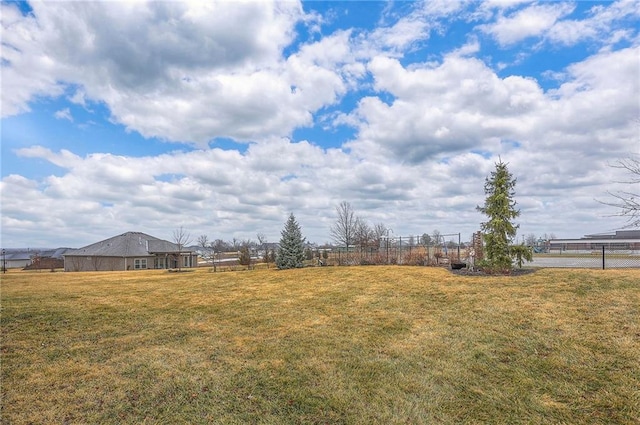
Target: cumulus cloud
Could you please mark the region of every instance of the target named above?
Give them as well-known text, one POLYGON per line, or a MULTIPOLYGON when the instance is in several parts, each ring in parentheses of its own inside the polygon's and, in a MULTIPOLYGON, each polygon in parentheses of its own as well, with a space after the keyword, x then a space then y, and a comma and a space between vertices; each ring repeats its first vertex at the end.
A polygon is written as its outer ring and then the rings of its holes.
POLYGON ((380 156, 392 156, 401 161, 416 163, 471 149, 483 149, 492 150, 495 140, 504 138, 519 139, 534 125, 535 112, 542 108, 544 97, 542 91, 534 80, 513 76, 501 79, 480 60, 450 54, 438 66, 430 63, 419 67, 405 68, 396 60, 383 57, 373 58, 368 67, 374 77, 376 89, 390 93, 394 98, 390 105, 375 97, 368 97, 361 100, 354 114, 358 122, 359 138, 349 143, 351 149, 364 156, 365 152, 380 151, 380 156))
POLYGON ((495 23, 479 26, 482 30, 494 36, 501 45, 511 45, 529 37, 535 36, 539 36, 547 31, 561 18, 571 13, 574 9, 573 4, 562 2, 537 5, 533 5, 508 15, 501 15, 495 23))
POLYGON ((449 208, 467 211, 464 216, 471 220, 473 205, 482 201, 471 195, 491 169, 493 160, 499 155, 508 162, 519 182, 518 191, 524 215, 535 217, 529 226, 552 226, 559 219, 553 215, 562 210, 562 221, 573 215, 576 223, 601 218, 608 214, 593 199, 606 196, 606 190, 616 184, 615 172, 606 163, 638 151, 639 85, 638 46, 612 52, 602 51, 565 69, 565 81, 556 89, 544 91, 534 79, 516 76, 498 77, 494 71, 477 59, 455 55, 446 56, 440 63, 427 63, 420 66, 404 67, 395 59, 381 57, 373 58, 368 68, 374 77, 376 90, 390 94, 393 100, 387 102, 376 96, 364 97, 347 120, 358 128, 358 136, 348 144, 354 154, 367 158, 390 159, 405 169, 423 169, 422 178, 429 182, 426 196, 431 202, 429 208, 444 212, 449 208), (569 206, 573 200, 582 207, 578 210, 569 206))
POLYGON ((576 149, 581 146, 606 144, 611 151, 621 155, 635 143, 633 121, 638 113, 637 95, 640 91, 638 57, 640 53, 638 46, 612 52, 604 51, 566 69, 567 79, 559 88, 545 92, 534 79, 516 76, 498 77, 495 72, 478 59, 449 55, 439 64, 428 63, 421 66, 403 67, 397 60, 384 57, 375 57, 367 67, 374 77, 376 90, 392 94, 394 100, 388 103, 375 96, 363 98, 350 118, 344 121, 355 123, 359 131, 357 139, 350 142, 349 147, 361 156, 377 152, 382 156, 390 156, 404 162, 420 162, 473 149, 483 150, 497 154, 504 148, 498 143, 503 140, 515 140, 533 147, 576 149), (624 86, 619 81, 628 81, 624 86), (610 141, 612 133, 617 135, 610 141))
MULTIPOLYGON (((20 160, 44 160, 62 169, 42 180, 10 173, 1 180, 3 238, 47 243, 44 229, 55 229, 56 243, 76 245, 79 240, 87 243, 127 230, 141 230, 166 239, 177 225, 214 238, 253 238, 259 231, 275 241, 288 214, 293 211, 310 241, 326 242, 335 204, 347 199, 366 220, 387 224, 398 236, 433 231, 472 233, 481 219, 474 207, 483 202, 483 184, 499 155, 518 179, 517 192, 523 231, 578 236, 611 211, 593 200, 617 189, 615 182, 625 180, 606 163, 638 151, 639 83, 637 31, 621 26, 614 38, 629 45, 620 48, 603 41, 585 57, 562 69, 549 70, 558 78, 551 89, 533 77, 496 71, 487 62, 481 30, 508 47, 531 36, 567 45, 596 36, 621 20, 637 15, 637 2, 623 1, 593 8, 585 20, 568 21, 574 6, 568 3, 526 4, 498 0, 481 4, 443 1, 411 4, 404 16, 387 16, 378 27, 370 29, 346 28, 321 36, 322 16, 305 14, 298 2, 195 3, 57 2, 33 3, 33 14, 22 16, 13 5, 2 3, 3 47, 2 112, 5 117, 26 112, 37 99, 65 98, 76 107, 92 108, 96 102, 105 105, 112 121, 148 137, 187 142, 185 150, 142 156, 53 148, 44 137, 14 151, 20 160), (460 18, 484 22, 458 45, 436 57, 427 51, 418 61, 406 59, 419 46, 428 44, 435 30, 446 34, 445 20, 460 18), (293 140, 294 130, 320 123, 353 128, 351 135, 326 149, 313 140, 293 140), (246 143, 242 150, 221 149, 211 142, 221 136, 246 143), (314 37, 292 45, 298 25, 309 25, 314 37), (331 109, 346 98, 355 106, 331 109)), ((73 119, 71 109, 57 105, 47 112, 59 119, 73 119)))
MULTIPOLYGON (((35 2, 32 15, 22 16, 12 5, 2 4, 3 43, 8 47, 3 50, 3 117, 26 111, 35 96, 59 96, 68 83, 81 88, 71 97, 75 103, 84 104, 87 99, 103 102, 109 107, 113 120, 147 137, 157 137, 171 141, 193 142, 203 146, 216 137, 228 137, 246 141, 290 133, 293 128, 312 124, 311 114, 323 106, 333 103, 344 90, 344 82, 340 71, 326 66, 326 49, 311 47, 287 59, 282 57, 282 50, 293 40, 295 27, 305 17, 298 2, 218 2, 214 3, 144 2, 127 3, 35 2)), ((327 47, 332 41, 324 38, 319 44, 327 47)))
POLYGON ((96 234, 105 227, 118 228, 119 223, 127 223, 145 216, 145 226, 154 230, 172 228, 189 216, 190 227, 202 230, 228 228, 226 233, 250 238, 260 231, 275 239, 282 220, 291 211, 295 211, 310 232, 320 239, 328 227, 326 213, 341 196, 348 195, 356 203, 369 197, 372 191, 380 193, 383 198, 403 199, 402 189, 409 187, 410 178, 393 174, 388 168, 356 161, 340 150, 324 150, 306 142, 293 143, 285 138, 258 145, 252 145, 245 154, 217 149, 167 154, 151 157, 136 158, 105 154, 92 154, 83 158, 65 151, 57 152, 38 146, 20 150, 19 156, 44 159, 65 169, 62 175, 49 177, 40 183, 17 176, 7 176, 1 184, 5 197, 3 223, 14 232, 34 230, 34 220, 46 227, 57 216, 78 216, 78 220, 57 225, 59 230, 81 226, 93 226, 97 221, 96 234), (31 211, 30 224, 10 221, 19 211, 31 211), (97 214, 83 215, 92 207, 97 214), (351 170, 349 178, 345 178, 345 170, 351 170))
POLYGON ((569 18, 575 8, 571 3, 563 2, 530 5, 513 11, 508 10, 519 2, 505 2, 505 4, 485 3, 482 8, 486 11, 497 5, 499 11, 498 18, 495 22, 478 25, 480 30, 491 35, 503 46, 511 46, 527 38, 536 37, 554 44, 571 46, 583 41, 588 40, 607 46, 623 41, 632 41, 635 33, 619 26, 627 19, 632 19, 640 16, 640 4, 633 0, 619 0, 606 5, 595 5, 590 8, 588 17, 569 18))

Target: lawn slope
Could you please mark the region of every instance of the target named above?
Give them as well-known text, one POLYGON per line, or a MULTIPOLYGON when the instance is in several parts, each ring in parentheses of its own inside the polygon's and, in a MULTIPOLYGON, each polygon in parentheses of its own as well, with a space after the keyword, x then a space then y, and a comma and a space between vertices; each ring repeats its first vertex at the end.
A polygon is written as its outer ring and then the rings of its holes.
POLYGON ((508 423, 637 424, 640 420, 640 276, 639 270, 542 270, 522 277, 459 277, 443 269, 392 266, 388 267, 331 267, 280 271, 167 273, 163 271, 89 273, 10 273, 3 275, 1 291, 2 423, 188 423, 271 424, 508 423))

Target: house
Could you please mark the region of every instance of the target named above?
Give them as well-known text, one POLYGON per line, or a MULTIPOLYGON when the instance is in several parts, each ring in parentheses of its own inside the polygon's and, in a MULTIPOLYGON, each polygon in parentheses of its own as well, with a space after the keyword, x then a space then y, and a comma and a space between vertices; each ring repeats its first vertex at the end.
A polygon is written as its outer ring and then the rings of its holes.
POLYGON ((181 248, 176 244, 139 232, 128 232, 75 250, 71 250, 64 253, 64 271, 105 271, 128 270, 188 268, 197 267, 197 253, 187 248, 181 248))

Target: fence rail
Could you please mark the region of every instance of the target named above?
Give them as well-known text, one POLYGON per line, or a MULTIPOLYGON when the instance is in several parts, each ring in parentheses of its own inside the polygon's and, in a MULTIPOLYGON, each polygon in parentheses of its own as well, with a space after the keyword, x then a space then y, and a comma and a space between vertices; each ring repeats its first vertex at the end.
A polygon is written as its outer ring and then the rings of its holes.
POLYGON ((598 268, 602 269, 617 268, 640 268, 640 251, 632 251, 624 249, 613 249, 602 247, 602 249, 588 252, 575 251, 549 254, 535 254, 531 263, 527 263, 527 266, 534 267, 559 268, 598 268))
MULTIPOLYGON (((436 244, 421 244, 419 236, 384 238, 372 245, 364 246, 335 247, 323 257, 322 263, 329 265, 354 265, 387 264, 433 266, 450 265, 456 263, 473 264, 473 260, 469 255, 474 253, 470 246, 452 240, 436 244)), ((640 250, 632 250, 613 247, 611 245, 588 251, 566 251, 534 254, 532 262, 525 262, 524 267, 543 268, 590 268, 599 269, 622 268, 640 268, 640 250)))
POLYGON ((455 234, 458 242, 452 241, 441 243, 420 243, 420 236, 384 238, 371 244, 345 247, 333 247, 324 258, 325 263, 329 265, 349 265, 388 264, 411 265, 443 265, 466 260, 467 254, 467 248, 459 242, 459 234, 455 234))

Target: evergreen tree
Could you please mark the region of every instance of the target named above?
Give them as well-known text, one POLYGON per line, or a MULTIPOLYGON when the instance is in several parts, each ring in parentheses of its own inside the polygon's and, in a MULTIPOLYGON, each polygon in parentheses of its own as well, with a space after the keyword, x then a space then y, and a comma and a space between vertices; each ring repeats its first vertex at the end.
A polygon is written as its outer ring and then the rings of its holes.
POLYGON ((514 225, 513 220, 519 216, 520 212, 516 207, 516 203, 514 199, 516 181, 508 170, 507 165, 500 160, 490 177, 486 178, 484 189, 487 196, 483 207, 478 206, 477 210, 488 216, 488 221, 481 223, 481 228, 484 232, 485 246, 484 252, 486 257, 487 267, 490 271, 507 273, 511 270, 513 258, 517 257, 521 266, 523 257, 530 260, 530 253, 520 247, 511 247, 519 225, 514 225))
POLYGON ((240 265, 244 265, 245 267, 246 265, 249 270, 251 267, 251 255, 250 246, 247 244, 243 244, 241 248, 240 249, 240 254, 238 260, 240 265))
POLYGON ((301 229, 299 225, 296 221, 293 213, 291 213, 281 233, 280 245, 276 259, 276 264, 279 269, 283 269, 298 268, 303 266, 304 254, 304 246, 305 238, 302 237, 301 229))

